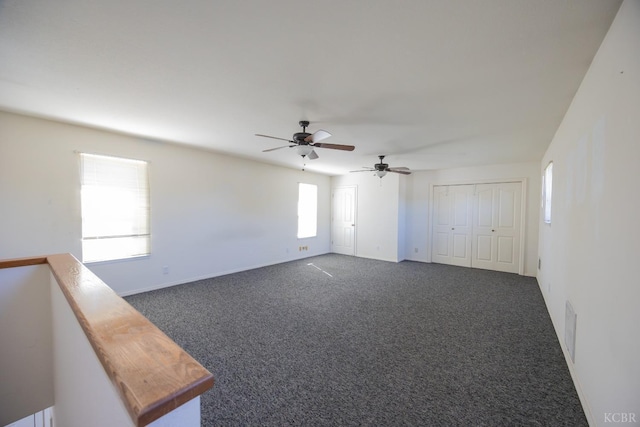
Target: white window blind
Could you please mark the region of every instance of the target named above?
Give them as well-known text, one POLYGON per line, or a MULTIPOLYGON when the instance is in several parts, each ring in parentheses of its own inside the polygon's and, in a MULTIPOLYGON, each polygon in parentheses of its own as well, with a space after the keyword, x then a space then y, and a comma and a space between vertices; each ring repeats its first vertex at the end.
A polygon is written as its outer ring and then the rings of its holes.
POLYGON ((550 162, 545 169, 543 180, 543 214, 545 223, 551 223, 551 216, 552 194, 553 167, 553 163, 550 162))
POLYGON ((150 215, 148 169, 147 162, 143 161, 81 153, 81 193, 83 262, 87 262, 120 259, 148 255, 150 251, 150 215))
POLYGON ((297 237, 300 238, 315 237, 317 234, 317 186, 312 184, 299 183, 298 214, 298 228, 297 237))

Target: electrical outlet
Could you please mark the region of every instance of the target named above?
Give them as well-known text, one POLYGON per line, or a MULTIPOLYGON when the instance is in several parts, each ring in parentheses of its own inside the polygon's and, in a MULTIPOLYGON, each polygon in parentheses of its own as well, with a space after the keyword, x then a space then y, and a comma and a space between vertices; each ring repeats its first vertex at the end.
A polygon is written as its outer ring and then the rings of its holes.
POLYGON ((164 275, 169 274, 169 266, 163 266, 162 271, 164 275))
POLYGON ((414 248, 414 252, 417 253, 419 252, 418 248, 414 248))

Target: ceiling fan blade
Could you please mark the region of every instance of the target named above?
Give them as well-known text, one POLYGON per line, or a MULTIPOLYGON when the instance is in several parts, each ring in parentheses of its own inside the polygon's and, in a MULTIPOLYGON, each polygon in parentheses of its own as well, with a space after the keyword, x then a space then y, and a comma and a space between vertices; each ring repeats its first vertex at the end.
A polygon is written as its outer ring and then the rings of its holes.
POLYGON ((306 141, 304 142, 311 142, 316 143, 328 138, 332 136, 330 133, 324 130, 319 130, 317 131, 311 135, 307 136, 304 140, 306 141))
POLYGON ((313 150, 307 155, 307 157, 308 159, 313 160, 318 158, 319 157, 317 153, 313 150))
POLYGON ((277 137, 261 134, 255 134, 255 136, 263 137, 280 140, 287 141, 293 143, 295 142, 293 140, 277 137))
POLYGON ((411 174, 411 172, 408 168, 404 167, 398 167, 396 168, 387 168, 386 171, 391 172, 407 175, 411 174))
POLYGON ((349 171, 352 172, 373 172, 376 170, 374 169, 362 169, 364 170, 359 170, 349 171))
POLYGON ((282 146, 269 149, 264 150, 261 152, 268 152, 284 148, 290 147, 294 147, 297 145, 289 145, 285 146, 282 146))
POLYGON ((341 150, 346 151, 352 151, 356 148, 355 147, 350 145, 330 144, 324 143, 314 143, 313 146, 319 148, 325 148, 341 150))

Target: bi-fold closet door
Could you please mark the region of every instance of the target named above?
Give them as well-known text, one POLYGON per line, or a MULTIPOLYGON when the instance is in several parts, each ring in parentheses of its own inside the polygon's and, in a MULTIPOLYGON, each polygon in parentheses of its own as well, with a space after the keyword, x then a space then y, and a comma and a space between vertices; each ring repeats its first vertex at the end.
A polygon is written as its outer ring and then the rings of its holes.
POLYGON ((520 259, 522 182, 498 183, 461 185, 434 186, 433 202, 432 262, 516 273, 520 273, 520 259))

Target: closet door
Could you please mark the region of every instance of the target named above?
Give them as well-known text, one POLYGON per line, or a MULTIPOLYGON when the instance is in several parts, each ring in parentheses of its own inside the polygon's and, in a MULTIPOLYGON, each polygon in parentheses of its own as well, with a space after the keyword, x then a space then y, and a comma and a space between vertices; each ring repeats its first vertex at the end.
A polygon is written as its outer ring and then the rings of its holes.
POLYGON ((451 186, 434 186, 433 220, 432 262, 471 267, 471 242, 472 234, 471 230, 473 202, 473 185, 455 185, 451 186))
POLYGON ((522 188, 521 183, 499 183, 497 184, 478 184, 475 191, 473 211, 473 229, 472 234, 473 245, 471 267, 514 273, 519 273, 520 251, 521 201, 522 188))

